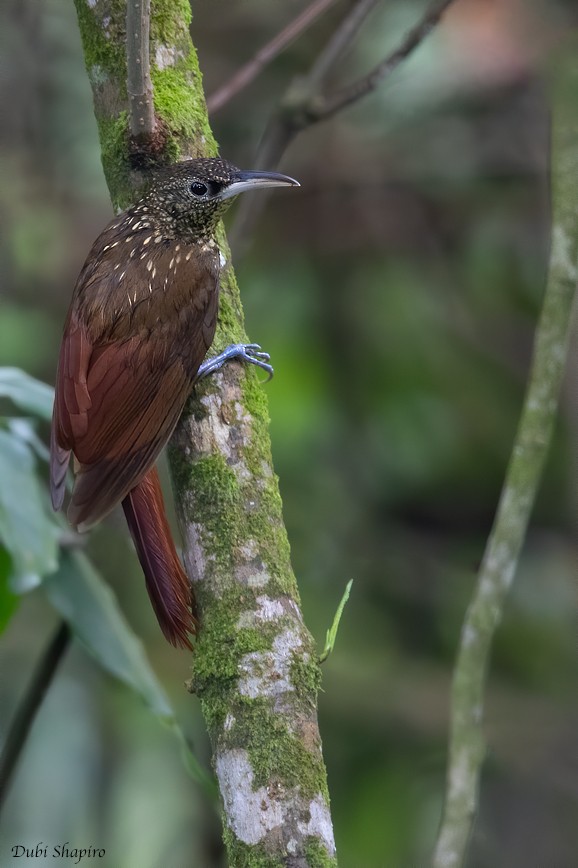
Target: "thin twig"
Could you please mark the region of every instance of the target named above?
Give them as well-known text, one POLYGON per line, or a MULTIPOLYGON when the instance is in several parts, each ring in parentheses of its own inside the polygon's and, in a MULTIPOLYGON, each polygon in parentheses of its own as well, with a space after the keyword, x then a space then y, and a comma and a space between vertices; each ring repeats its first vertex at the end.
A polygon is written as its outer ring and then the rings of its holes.
POLYGON ((321 84, 337 60, 352 42, 366 18, 380 0, 359 0, 352 8, 320 54, 314 63, 307 77, 307 84, 310 91, 321 84))
POLYGON ((127 89, 129 100, 130 131, 133 137, 151 137, 155 130, 155 122, 152 83, 150 73, 149 41, 150 37, 150 0, 130 0, 127 4, 126 44, 127 62, 127 89))
POLYGON ((377 88, 379 84, 395 71, 400 64, 418 47, 435 27, 446 10, 456 0, 442 0, 429 9, 418 24, 410 30, 397 48, 364 77, 328 96, 312 100, 310 106, 312 123, 327 119, 333 115, 364 97, 377 88))
POLYGON ((578 57, 574 44, 563 84, 558 91, 563 101, 555 106, 552 159, 553 207, 552 243, 548 278, 542 311, 535 338, 533 362, 523 408, 493 527, 487 544, 473 596, 464 620, 452 686, 451 730, 444 813, 433 861, 433 868, 459 868, 463 865, 477 806, 480 771, 484 756, 483 709, 485 680, 493 640, 515 572, 552 435, 568 346, 578 270, 578 212, 576 208, 576 143, 578 139, 578 117, 573 98, 578 80, 578 57))
POLYGON ((71 635, 68 625, 62 621, 45 650, 23 698, 17 709, 16 713, 9 729, 5 744, 0 757, 0 809, 6 798, 12 778, 32 725, 61 660, 70 642, 71 635))
POLYGON ((303 11, 278 34, 257 52, 255 56, 238 70, 229 81, 207 98, 207 108, 210 114, 214 114, 256 78, 267 64, 271 62, 333 4, 336 0, 314 0, 314 2, 303 11))
MULTIPOLYGON (((376 0, 358 0, 305 76, 299 76, 292 81, 267 127, 258 149, 255 165, 262 169, 275 169, 284 153, 298 133, 319 122, 327 119, 364 97, 393 72, 421 43, 438 23, 446 9, 454 0, 440 0, 427 11, 417 25, 408 32, 399 46, 365 77, 339 90, 333 94, 324 96, 318 89, 338 58, 353 41, 361 25, 375 4, 376 0)), ((241 252, 245 241, 250 236, 267 198, 250 196, 242 200, 237 209, 235 220, 229 234, 230 245, 237 257, 241 252)))

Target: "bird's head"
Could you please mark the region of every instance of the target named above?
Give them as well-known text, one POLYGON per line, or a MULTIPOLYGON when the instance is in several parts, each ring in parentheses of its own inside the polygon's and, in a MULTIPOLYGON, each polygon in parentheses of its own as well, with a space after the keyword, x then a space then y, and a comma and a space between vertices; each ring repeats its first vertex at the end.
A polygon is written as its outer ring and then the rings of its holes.
POLYGON ((273 172, 243 171, 223 159, 217 158, 202 158, 184 161, 160 172, 154 177, 145 195, 132 209, 133 213, 153 218, 165 237, 205 241, 212 237, 219 219, 237 195, 241 192, 279 186, 300 186, 297 181, 285 175, 273 172))

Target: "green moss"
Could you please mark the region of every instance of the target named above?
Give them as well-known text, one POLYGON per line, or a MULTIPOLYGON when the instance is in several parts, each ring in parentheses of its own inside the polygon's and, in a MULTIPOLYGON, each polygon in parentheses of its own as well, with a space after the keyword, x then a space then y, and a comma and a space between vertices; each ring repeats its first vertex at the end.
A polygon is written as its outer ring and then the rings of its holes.
POLYGON ((314 754, 307 750, 299 736, 292 733, 287 727, 282 716, 271 710, 271 702, 267 699, 254 699, 244 698, 236 713, 234 704, 228 708, 237 721, 232 732, 233 746, 238 745, 247 749, 255 777, 254 788, 267 785, 274 781, 283 789, 299 788, 305 799, 312 799, 320 792, 326 797, 324 764, 318 754, 314 754))
POLYGON ((190 111, 191 78, 185 69, 172 67, 161 70, 152 68, 151 75, 153 84, 155 111, 165 122, 173 132, 182 137, 193 138, 198 128, 197 118, 190 111))
POLYGON ((75 0, 76 9, 83 46, 85 64, 91 81, 95 84, 95 77, 104 73, 108 77, 113 78, 116 86, 120 88, 121 96, 126 97, 126 59, 124 47, 125 41, 124 31, 126 16, 126 5, 124 0, 110 0, 110 7, 108 30, 106 35, 100 25, 100 19, 96 18, 86 0, 75 0))
POLYGON ((223 837, 227 852, 230 865, 236 868, 286 868, 287 864, 286 858, 271 856, 262 853, 262 849, 259 845, 255 846, 248 845, 238 840, 227 826, 223 832, 223 837))
POLYGON ((202 516, 202 541, 216 566, 227 569, 231 566, 233 549, 242 540, 240 523, 242 512, 241 496, 238 481, 233 470, 229 467, 223 455, 217 453, 189 463, 187 472, 185 463, 181 467, 181 477, 177 491, 189 491, 189 498, 192 510, 190 518, 193 522, 197 516, 202 516), (223 515, 227 515, 227 520, 223 522, 223 515), (186 471, 186 481, 182 478, 186 471))
MULTIPOLYGON (((266 392, 257 377, 244 377, 242 385, 244 404, 252 415, 254 415, 260 427, 268 428, 270 422, 266 392)), ((268 438, 258 446, 260 455, 270 458, 270 448, 268 438)))
MULTIPOLYGON (((267 652, 272 647, 272 640, 267 631, 254 628, 238 629, 229 623, 226 633, 210 622, 216 620, 211 614, 205 620, 198 644, 196 661, 193 670, 193 687, 200 696, 209 688, 220 683, 229 681, 238 679, 240 661, 246 654, 267 652)), ((227 610, 225 618, 219 617, 219 622, 227 621, 230 610, 237 617, 239 605, 238 601, 235 609, 227 610)), ((211 611, 222 606, 220 599, 218 605, 211 607, 211 611)))
POLYGON ((304 660, 303 654, 298 655, 294 654, 292 660, 290 670, 290 679, 296 690, 299 695, 316 699, 321 683, 321 670, 317 658, 310 654, 310 660, 304 660))
POLYGON ((237 625, 240 612, 255 609, 257 590, 239 585, 225 589, 216 601, 211 603, 203 614, 202 628, 198 638, 193 666, 192 686, 195 692, 203 699, 220 696, 228 682, 233 682, 236 689, 240 661, 245 655, 256 652, 262 653, 270 650, 278 630, 278 624, 274 622, 262 624, 259 628, 250 627, 239 629, 237 625))
POLYGON ((192 19, 191 6, 189 0, 156 0, 151 5, 151 35, 152 39, 166 44, 173 45, 184 39, 188 41, 189 37, 189 29, 192 19))
POLYGON ((242 315, 240 317, 235 298, 230 291, 230 285, 221 292, 219 304, 219 316, 218 331, 216 337, 215 346, 219 348, 223 348, 231 343, 247 342, 242 315))
POLYGON ((330 856, 321 842, 316 838, 311 838, 306 845, 306 856, 308 868, 337 868, 337 862, 336 858, 330 856))
POLYGON ((104 172, 115 208, 122 210, 130 204, 134 197, 134 192, 131 182, 127 149, 128 135, 128 119, 127 112, 122 112, 117 119, 99 118, 98 124, 101 146, 101 156, 104 172))
POLYGON ((208 121, 202 88, 202 78, 196 53, 189 40, 188 31, 181 47, 173 42, 168 43, 177 54, 176 64, 160 69, 153 64, 151 71, 154 98, 155 112, 174 136, 173 146, 176 152, 175 159, 183 153, 189 156, 211 156, 216 154, 218 149, 208 121))
MULTIPOLYGON (((275 856, 264 854, 261 845, 251 846, 237 839, 233 832, 227 827, 223 831, 223 836, 229 859, 229 864, 235 868, 285 868, 291 864, 289 854, 282 856, 275 856)), ((306 858, 308 868, 337 868, 337 860, 329 856, 323 845, 317 839, 311 838, 306 847, 306 858)))

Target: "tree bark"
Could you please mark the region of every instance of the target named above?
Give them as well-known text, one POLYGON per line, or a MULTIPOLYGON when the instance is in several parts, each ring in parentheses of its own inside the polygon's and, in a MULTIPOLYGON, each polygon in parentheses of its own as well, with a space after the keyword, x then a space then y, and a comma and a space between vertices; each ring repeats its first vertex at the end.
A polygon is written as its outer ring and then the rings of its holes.
MULTIPOLYGON (((222 799, 225 842, 231 866, 332 866, 337 865, 316 709, 320 672, 314 643, 303 622, 284 524, 277 481, 272 468, 266 398, 255 371, 233 363, 203 382, 184 414, 168 449, 178 515, 183 534, 185 565, 197 592, 202 626, 193 657, 191 688, 199 697, 213 747, 213 759, 222 799)), ((208 123, 197 57, 189 35, 190 11, 188 0, 152 0, 150 53, 155 115, 155 135, 144 145, 130 137, 127 103, 125 43, 126 7, 124 0, 75 0, 102 148, 103 166, 114 206, 123 209, 137 196, 143 167, 190 157, 215 155, 217 148, 208 123)), ((218 233, 222 264, 220 319, 214 347, 218 350, 232 342, 246 342, 240 298, 223 229, 218 233)))

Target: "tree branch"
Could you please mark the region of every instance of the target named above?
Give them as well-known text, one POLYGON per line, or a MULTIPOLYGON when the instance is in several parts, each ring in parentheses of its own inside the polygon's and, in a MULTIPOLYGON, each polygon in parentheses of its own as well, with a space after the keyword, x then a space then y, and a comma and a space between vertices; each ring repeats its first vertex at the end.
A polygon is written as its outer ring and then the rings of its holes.
POLYGON ((126 18, 127 89, 129 102, 130 132, 133 137, 149 137, 154 134, 155 122, 152 84, 150 74, 149 42, 150 38, 150 0, 128 0, 126 18))
POLYGON ((257 52, 255 56, 238 70, 229 81, 207 98, 207 107, 209 114, 213 115, 223 107, 235 96, 252 82, 264 69, 271 62, 333 4, 336 0, 315 0, 278 34, 257 52))
MULTIPOLYGON (((276 168, 284 152, 299 133, 319 122, 326 120, 366 96, 388 77, 418 47, 437 24, 448 7, 454 0, 439 0, 424 15, 418 24, 410 30, 396 49, 363 78, 329 95, 322 94, 322 84, 339 57, 352 42, 357 34, 361 25, 378 0, 358 0, 324 48, 306 76, 298 76, 291 82, 276 111, 268 124, 257 152, 256 165, 268 170, 276 168)), ((264 206, 266 197, 247 197, 237 208, 235 221, 229 234, 230 243, 235 253, 241 252, 245 239, 249 237, 264 206)))
MULTIPOLYGON (((195 587, 202 625, 192 661, 191 689, 199 696, 213 749, 213 761, 221 790, 225 840, 230 865, 261 864, 271 866, 335 866, 335 849, 316 710, 320 673, 314 643, 302 620, 297 587, 291 566, 277 481, 272 468, 266 399, 255 372, 232 363, 202 383, 178 426, 169 449, 178 516, 183 531, 185 564, 195 587)), ((151 70, 157 119, 166 131, 165 157, 215 155, 217 149, 207 118, 196 54, 189 37, 190 0, 172 0, 154 5, 151 23, 151 70)), ((115 206, 124 208, 135 198, 139 183, 127 152, 127 116, 123 77, 125 66, 121 16, 123 4, 75 0, 93 93, 107 180, 115 206), (94 57, 99 58, 98 76, 93 71, 94 57)), ((240 297, 222 227, 218 239, 222 259, 220 313, 215 349, 246 341, 240 297)))
POLYGON ((559 60, 555 95, 552 160, 553 206, 552 241, 549 271, 543 306, 535 337, 533 362, 522 412, 493 527, 486 548, 472 599, 465 617, 453 679, 450 746, 445 808, 433 862, 434 868, 458 868, 463 865, 476 809, 481 764, 484 758, 483 707, 485 680, 493 640, 515 572, 551 439, 566 358, 578 270, 578 211, 575 205, 578 176, 577 150, 578 120, 574 97, 578 83, 578 54, 575 43, 567 56, 559 60))
POLYGON ((397 48, 364 77, 330 95, 323 97, 311 98, 307 113, 311 123, 325 120, 363 98, 376 89, 379 84, 392 74, 403 61, 407 59, 414 50, 421 45, 424 40, 436 26, 446 10, 456 0, 441 0, 427 11, 419 23, 410 30, 397 48))
POLYGON ((12 778, 29 733, 48 689, 51 684, 60 663, 70 643, 71 634, 67 624, 62 621, 50 641, 41 658, 11 723, 0 759, 0 810, 7 796, 12 778))
POLYGON ((353 6, 315 61, 307 77, 307 90, 313 92, 325 79, 338 59, 353 41, 364 21, 374 7, 378 4, 379 0, 359 0, 353 6))

